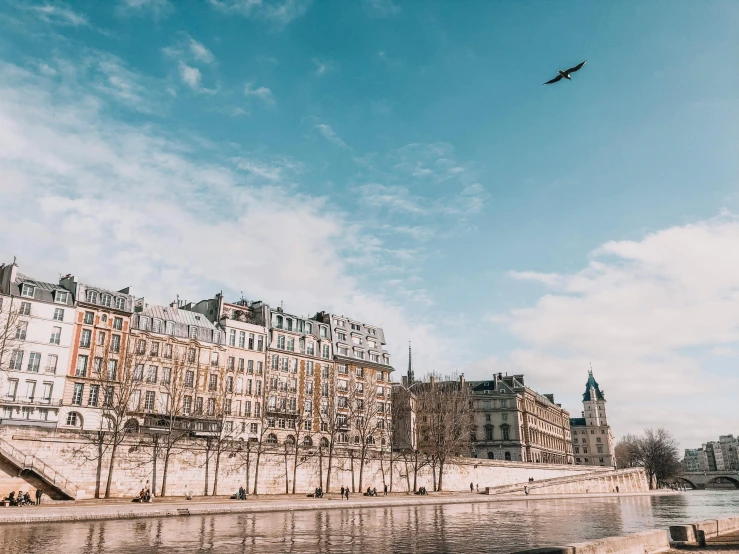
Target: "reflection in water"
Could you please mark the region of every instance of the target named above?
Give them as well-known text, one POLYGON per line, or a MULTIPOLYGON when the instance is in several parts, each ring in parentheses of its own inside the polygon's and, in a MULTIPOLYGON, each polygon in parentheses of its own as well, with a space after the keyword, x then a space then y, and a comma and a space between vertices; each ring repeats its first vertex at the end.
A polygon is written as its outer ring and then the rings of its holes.
POLYGON ((400 552, 404 554, 506 552, 545 545, 569 543, 663 527, 676 522, 687 522, 739 513, 739 491, 699 491, 674 496, 515 501, 507 503, 436 505, 293 512, 246 515, 227 515, 140 520, 0 526, 0 550, 4 552, 123 553, 157 552, 168 553, 187 551, 260 554, 268 552, 304 553, 329 553, 400 552))

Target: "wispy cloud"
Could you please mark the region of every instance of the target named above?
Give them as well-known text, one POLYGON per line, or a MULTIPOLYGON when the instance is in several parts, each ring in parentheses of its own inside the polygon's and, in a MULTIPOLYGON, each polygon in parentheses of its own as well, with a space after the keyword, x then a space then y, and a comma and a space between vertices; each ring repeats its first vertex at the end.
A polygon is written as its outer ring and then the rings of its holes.
POLYGON ((400 7, 391 0, 362 0, 362 4, 365 10, 371 15, 375 17, 389 17, 398 14, 400 11, 400 7))
POLYGON ((175 9, 173 1, 168 0, 120 0, 119 5, 119 12, 126 15, 151 16, 156 19, 166 17, 173 13, 175 9))
POLYGON ((191 37, 189 37, 190 44, 189 44, 191 52, 196 59, 204 63, 212 63, 215 59, 215 58, 211 51, 201 43, 191 37))
POLYGON ((183 82, 193 90, 199 90, 201 82, 201 73, 199 69, 195 67, 189 66, 181 61, 179 65, 180 76, 183 82))
POLYGON ((77 27, 88 25, 88 21, 86 17, 74 11, 63 3, 56 3, 54 4, 46 4, 38 6, 31 6, 27 8, 37 15, 41 19, 46 22, 52 24, 77 27))
POLYGON ((336 133, 330 125, 324 124, 318 124, 314 127, 320 135, 328 141, 342 148, 349 148, 345 141, 336 133))
POLYGON ((315 67, 314 75, 318 76, 322 76, 327 73, 333 70, 334 66, 333 62, 328 60, 324 60, 317 58, 313 58, 312 61, 315 67))
POLYGON ((247 83, 244 87, 244 94, 247 98, 252 97, 259 99, 267 105, 274 105, 276 101, 272 92, 269 88, 262 86, 255 87, 252 83, 247 83))
POLYGON ((210 4, 220 11, 229 13, 236 13, 245 17, 266 20, 271 22, 279 26, 284 26, 305 13, 311 4, 311 0, 209 0, 210 4))

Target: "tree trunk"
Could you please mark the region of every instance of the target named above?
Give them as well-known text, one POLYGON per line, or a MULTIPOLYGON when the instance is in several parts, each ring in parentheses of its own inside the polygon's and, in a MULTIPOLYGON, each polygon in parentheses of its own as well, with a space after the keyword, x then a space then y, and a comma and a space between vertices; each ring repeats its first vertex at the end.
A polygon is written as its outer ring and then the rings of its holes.
POLYGON ((258 495, 258 482, 259 472, 261 453, 261 442, 257 451, 257 455, 255 463, 255 474, 254 481, 253 494, 258 495))
POLYGON ((295 451, 293 469, 292 495, 296 494, 296 486, 297 470, 299 454, 298 445, 296 440, 295 451))
POLYGON ((208 496, 209 472, 209 465, 210 451, 209 444, 206 443, 205 456, 206 456, 205 465, 204 491, 204 496, 208 496))
POLYGON ((165 497, 166 495, 167 476, 168 470, 168 466, 171 450, 170 448, 166 448, 165 453, 163 471, 163 478, 161 492, 161 497, 165 497))
POLYGON ((213 494, 211 495, 215 496, 217 495, 220 460, 222 449, 220 444, 216 451, 216 461, 214 475, 213 494))
POLYGON ((323 475, 322 456, 323 458, 322 451, 322 447, 319 446, 319 487, 323 487, 323 475))
POLYGON ((443 490, 443 478, 444 464, 444 460, 442 459, 439 464, 438 488, 438 492, 443 490))
POLYGON ((284 453, 284 457, 285 479, 285 494, 289 494, 289 472, 288 455, 287 448, 285 448, 284 453))
POLYGON ((354 460, 354 451, 350 450, 351 475, 352 489, 352 493, 356 492, 355 487, 355 481, 354 460))
POLYGON ((250 455, 251 453, 250 446, 247 446, 246 470, 245 479, 245 492, 248 496, 250 486, 249 482, 250 464, 250 455))
POLYGON ((103 461, 104 449, 104 435, 101 431, 98 434, 98 452, 96 472, 96 477, 95 492, 94 497, 99 500, 100 497, 101 478, 103 461))
POLYGON ((106 499, 110 498, 111 487, 114 468, 114 464, 116 459, 116 453, 118 445, 116 440, 114 440, 112 445, 111 454, 108 472, 106 484, 105 497, 106 499))
POLYGON ((414 463, 413 467, 414 471, 413 482, 413 492, 415 493, 417 490, 417 486, 418 466, 418 451, 414 452, 414 463))
POLYGON ((437 489, 437 481, 436 466, 436 462, 435 459, 432 463, 432 487, 435 492, 437 489))
POLYGON ((360 451, 361 459, 360 457, 359 478, 359 491, 361 492, 363 489, 363 472, 366 454, 365 448, 364 448, 360 451))
POLYGON ((333 456, 333 445, 330 443, 329 450, 328 465, 327 469, 326 486, 326 493, 330 492, 331 477, 331 473, 333 456))
POLYGON ((153 450, 153 454, 152 458, 153 462, 152 481, 151 492, 152 496, 156 496, 157 476, 157 467, 158 447, 158 443, 159 437, 155 435, 153 438, 153 444, 152 446, 153 450))

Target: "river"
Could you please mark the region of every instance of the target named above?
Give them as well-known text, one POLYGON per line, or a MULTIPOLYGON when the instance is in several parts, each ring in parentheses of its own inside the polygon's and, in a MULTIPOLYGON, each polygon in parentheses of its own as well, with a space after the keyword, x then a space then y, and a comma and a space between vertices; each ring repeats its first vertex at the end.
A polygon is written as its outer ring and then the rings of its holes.
POLYGON ((403 507, 305 511, 281 513, 88 522, 15 525, 0 526, 0 552, 64 553, 170 553, 181 552, 262 554, 271 552, 344 554, 351 553, 504 553, 527 548, 581 541, 657 528, 680 522, 691 522, 714 517, 739 514, 739 491, 694 491, 668 496, 653 496, 523 501, 403 507))

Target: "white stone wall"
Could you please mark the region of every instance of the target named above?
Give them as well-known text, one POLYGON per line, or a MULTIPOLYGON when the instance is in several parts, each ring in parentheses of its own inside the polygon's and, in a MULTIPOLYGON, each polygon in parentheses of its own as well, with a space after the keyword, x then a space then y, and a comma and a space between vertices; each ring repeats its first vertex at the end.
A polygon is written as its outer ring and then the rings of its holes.
MULTIPOLYGON (((32 454, 51 465, 79 487, 78 499, 90 498, 94 495, 96 462, 83 459, 77 451, 85 449, 92 453, 93 448, 71 432, 26 428, 20 429, 0 428, 0 436, 27 454, 32 454)), ((444 476, 444 491, 468 491, 471 482, 481 489, 526 481, 531 477, 537 480, 591 472, 596 468, 481 460, 465 458, 447 466, 444 476)), ((113 474, 112 495, 118 497, 136 496, 147 480, 152 480, 151 450, 140 445, 139 436, 121 446, 113 474)), ((167 496, 184 496, 190 491, 195 495, 203 495, 205 480, 205 454, 202 443, 183 443, 183 448, 169 462, 167 496)), ((285 492, 285 457, 278 453, 262 454, 259 470, 258 493, 263 494, 279 494, 285 492)), ((230 494, 245 485, 246 473, 244 455, 224 453, 220 464, 218 494, 230 494)), ((390 487, 391 475, 387 456, 382 460, 375 455, 366 463, 363 475, 363 488, 374 487, 381 491, 386 482, 390 487)), ((309 457, 298 466, 296 493, 301 494, 312 492, 319 484, 319 457, 309 457)), ((343 454, 335 457, 332 470, 332 491, 337 491, 342 485, 352 488, 352 459, 343 454)), ((395 461, 392 472, 392 491, 404 493, 413 482, 412 469, 401 462, 395 461)), ((17 477, 6 471, 0 474, 0 493, 18 489, 17 477)), ((420 471, 417 484, 431 490, 433 483, 430 466, 420 471)), ((210 494, 213 487, 215 459, 210 459, 208 480, 210 494)), ((359 460, 354 459, 354 488, 358 494, 359 476, 359 460)), ((255 460, 252 456, 248 490, 253 493, 255 460)), ((158 461, 157 492, 161 486, 163 459, 158 461)), ((292 490, 293 466, 290 457, 288 469, 289 490, 292 490)), ((105 456, 101 489, 106 481, 109 457, 105 456)), ((328 460, 326 456, 322 458, 324 481, 327 472, 328 460)))

